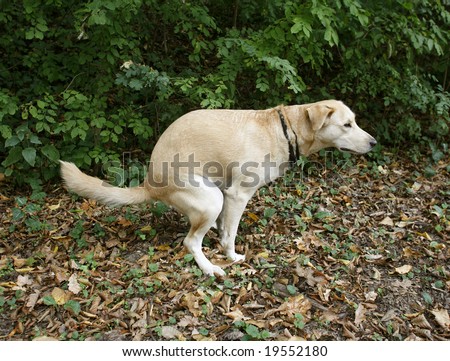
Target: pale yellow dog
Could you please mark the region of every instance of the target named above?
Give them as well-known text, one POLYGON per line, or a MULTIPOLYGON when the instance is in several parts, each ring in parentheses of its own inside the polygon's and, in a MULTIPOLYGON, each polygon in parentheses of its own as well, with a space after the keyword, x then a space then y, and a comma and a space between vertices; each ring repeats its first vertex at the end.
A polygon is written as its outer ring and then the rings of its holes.
POLYGON ((354 113, 340 101, 326 100, 317 103, 289 106, 281 106, 266 110, 199 110, 188 113, 178 119, 162 134, 151 155, 147 177, 141 186, 132 188, 114 187, 99 179, 82 173, 74 164, 61 161, 61 173, 67 188, 82 196, 94 199, 106 204, 117 206, 152 201, 161 201, 172 206, 189 218, 191 228, 184 241, 186 248, 191 252, 202 271, 207 275, 222 276, 226 274, 221 267, 211 264, 202 251, 202 240, 208 230, 213 226, 217 227, 221 235, 220 243, 228 257, 235 262, 243 260, 246 256, 235 253, 235 239, 240 219, 248 202, 258 188, 281 176, 300 155, 308 155, 330 146, 344 151, 363 154, 371 150, 376 144, 376 139, 357 126, 354 113))

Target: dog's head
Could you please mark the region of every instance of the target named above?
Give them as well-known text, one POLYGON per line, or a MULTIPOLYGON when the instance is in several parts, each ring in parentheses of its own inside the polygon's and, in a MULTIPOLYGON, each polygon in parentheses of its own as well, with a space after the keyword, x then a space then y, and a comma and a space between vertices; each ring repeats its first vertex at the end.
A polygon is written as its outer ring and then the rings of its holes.
POLYGON ((345 104, 340 101, 332 100, 327 100, 308 105, 306 109, 311 126, 315 145, 312 147, 320 149, 330 147, 334 147, 342 151, 360 154, 366 153, 372 149, 377 143, 373 137, 358 126, 355 121, 355 115, 345 104))

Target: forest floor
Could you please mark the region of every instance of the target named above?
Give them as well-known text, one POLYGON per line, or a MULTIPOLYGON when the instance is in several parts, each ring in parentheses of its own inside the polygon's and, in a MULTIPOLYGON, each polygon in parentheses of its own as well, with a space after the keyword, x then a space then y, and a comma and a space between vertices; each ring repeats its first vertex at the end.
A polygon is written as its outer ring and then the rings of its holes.
POLYGON ((311 160, 282 180, 261 189, 250 202, 242 218, 237 241, 237 251, 246 254, 245 262, 231 265, 222 255, 215 230, 210 230, 204 241, 204 251, 209 259, 225 268, 227 276, 222 279, 205 277, 181 245, 189 227, 185 218, 162 204, 109 208, 70 194, 61 187, 52 186, 34 193, 16 189, 6 182, 0 182, 0 340, 28 340, 44 337, 65 340, 450 340, 450 254, 449 163, 443 159, 433 161, 429 155, 415 157, 385 152, 371 157, 357 156, 333 158, 335 154, 328 152, 311 160))

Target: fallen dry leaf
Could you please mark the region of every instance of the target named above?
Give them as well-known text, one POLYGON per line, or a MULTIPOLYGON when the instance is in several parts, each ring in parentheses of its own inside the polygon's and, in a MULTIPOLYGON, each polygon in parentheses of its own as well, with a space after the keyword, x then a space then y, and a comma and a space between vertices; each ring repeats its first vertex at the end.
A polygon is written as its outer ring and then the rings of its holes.
POLYGON ((409 257, 416 257, 421 255, 421 253, 417 251, 413 250, 409 247, 405 247, 404 249, 403 247, 403 255, 408 258, 409 257))
POLYGON ((118 224, 123 227, 128 227, 132 225, 133 224, 130 220, 126 218, 121 216, 117 221, 118 224))
POLYGON ((312 307, 311 302, 303 295, 302 294, 288 298, 285 302, 281 304, 281 306, 274 310, 270 310, 265 313, 264 318, 266 318, 278 312, 286 316, 292 320, 296 314, 300 314, 306 316, 308 312, 312 307))
POLYGON ((75 273, 70 276, 68 286, 68 290, 74 294, 78 294, 82 289, 78 282, 77 277, 77 276, 75 273))
POLYGON ((13 259, 13 263, 15 268, 22 268, 27 263, 27 259, 24 259, 16 257, 12 256, 14 257, 10 257, 13 259))
POLYGON ((19 275, 17 279, 16 283, 19 288, 24 288, 24 286, 31 285, 33 282, 29 275, 24 275, 26 276, 19 275))
POLYGON ((259 221, 259 217, 255 214, 251 212, 246 212, 246 214, 253 222, 257 222, 259 221))
POLYGON ((250 324, 255 326, 261 329, 263 329, 266 325, 266 321, 264 320, 256 320, 250 319, 245 322, 248 324, 250 324))
POLYGON ((435 316, 435 318, 437 323, 443 328, 448 330, 449 328, 450 330, 450 318, 447 310, 445 309, 435 309, 430 312, 435 316))
POLYGON ((366 320, 366 314, 367 310, 366 309, 362 303, 360 303, 357 308, 355 312, 355 317, 354 322, 356 326, 359 326, 362 322, 366 320))
POLYGON ((98 295, 96 296, 94 296, 93 299, 92 303, 89 309, 89 311, 93 314, 97 314, 99 306, 101 301, 101 297, 98 295))
POLYGON ((176 327, 172 326, 162 326, 161 329, 161 336, 166 339, 179 339, 182 335, 182 334, 176 327))
POLYGON ((391 283, 395 290, 396 289, 400 288, 404 290, 402 291, 406 291, 412 287, 412 281, 409 279, 405 279, 401 281, 397 280, 391 283))
POLYGON ((369 302, 371 302, 375 301, 378 295, 376 292, 372 291, 371 291, 365 294, 365 300, 369 302))
POLYGON ((391 320, 396 317, 397 311, 396 309, 389 309, 381 319, 381 322, 386 322, 391 320))
POLYGON ((403 266, 396 268, 395 269, 395 270, 397 273, 402 275, 405 274, 409 273, 412 269, 412 266, 410 265, 403 265, 403 266))
POLYGON ((48 205, 48 208, 52 211, 56 210, 60 208, 60 203, 53 205, 48 205))
POLYGON ((170 283, 168 276, 168 273, 162 272, 158 272, 154 275, 154 279, 155 278, 159 280, 164 283, 170 283))
POLYGON ((189 294, 184 295, 183 299, 184 303, 192 314, 193 316, 198 317, 202 314, 201 306, 199 305, 200 297, 196 296, 192 293, 187 293, 189 294))
POLYGON ((374 268, 376 267, 372 268, 373 272, 373 274, 372 278, 376 280, 381 280, 381 275, 380 271, 376 268, 374 268))
POLYGON ((298 263, 296 263, 296 272, 299 277, 305 278, 307 283, 311 286, 315 286, 317 284, 322 284, 327 283, 327 281, 325 277, 322 273, 311 268, 303 267, 298 263))
POLYGON ((412 324, 421 328, 431 329, 432 327, 426 318, 424 314, 422 314, 412 319, 411 322, 412 324))
POLYGON ((339 315, 334 312, 330 310, 327 310, 323 312, 322 320, 329 322, 333 322, 339 319, 339 315))
POLYGON ((378 224, 383 225, 389 226, 393 227, 394 226, 394 222, 390 217, 386 217, 378 224))
POLYGON ((26 304, 26 307, 30 309, 28 310, 32 310, 35 306, 40 296, 40 291, 36 291, 38 292, 33 293, 28 296, 28 300, 26 304))
POLYGON ((244 320, 248 320, 251 318, 246 316, 245 316, 239 307, 236 305, 237 306, 233 307, 231 312, 224 313, 224 315, 232 319, 233 321, 234 322, 244 320))
POLYGON ((317 287, 318 293, 321 300, 325 302, 329 302, 330 297, 332 289, 330 288, 325 287, 324 285, 318 284, 317 287))
POLYGON ((33 339, 33 341, 61 341, 58 339, 53 337, 47 336, 38 336, 33 339))
POLYGON ((14 282, 8 281, 10 282, 0 282, 0 287, 11 288, 12 288, 16 287, 16 283, 14 282))
POLYGON ((423 341, 424 339, 420 337, 419 337, 413 333, 412 333, 404 340, 407 341, 423 341))
POLYGON ((57 305, 64 305, 70 298, 70 294, 62 289, 57 287, 56 287, 52 290, 51 294, 57 305))
POLYGON ((351 332, 344 324, 343 329, 343 336, 348 338, 352 340, 356 340, 357 339, 354 332, 351 332))
POLYGON ((187 315, 186 315, 178 322, 178 326, 182 327, 183 328, 191 326, 197 326, 201 324, 198 318, 187 315))

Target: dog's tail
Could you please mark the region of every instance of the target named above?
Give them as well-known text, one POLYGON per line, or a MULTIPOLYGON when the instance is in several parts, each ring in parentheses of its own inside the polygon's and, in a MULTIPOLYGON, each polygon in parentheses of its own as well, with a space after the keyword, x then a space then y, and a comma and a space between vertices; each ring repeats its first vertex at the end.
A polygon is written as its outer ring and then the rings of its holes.
POLYGON ((76 165, 70 162, 60 161, 61 167, 61 174, 67 188, 81 196, 99 201, 100 202, 107 205, 116 206, 142 203, 151 200, 149 192, 145 187, 141 186, 129 188, 125 188, 115 187, 100 179, 87 175, 80 171, 76 165))

